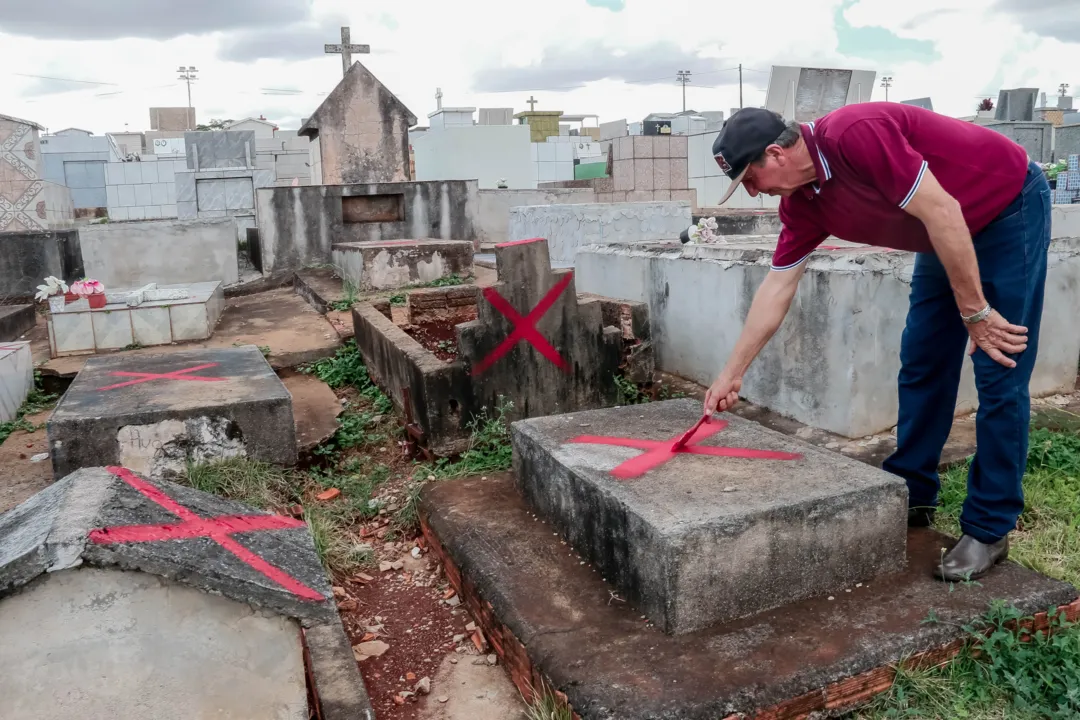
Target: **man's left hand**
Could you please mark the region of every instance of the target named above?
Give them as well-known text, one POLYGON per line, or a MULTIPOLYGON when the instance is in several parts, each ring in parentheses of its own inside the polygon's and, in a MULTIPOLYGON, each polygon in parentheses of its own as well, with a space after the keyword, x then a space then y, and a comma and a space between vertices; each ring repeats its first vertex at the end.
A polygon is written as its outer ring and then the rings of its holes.
POLYGON ((1015 354, 1024 351, 1027 346, 1027 327, 1009 324, 995 309, 983 320, 967 327, 970 337, 968 354, 973 356, 976 347, 980 348, 995 361, 1008 368, 1015 368, 1016 362, 1005 355, 1005 353, 1015 354))

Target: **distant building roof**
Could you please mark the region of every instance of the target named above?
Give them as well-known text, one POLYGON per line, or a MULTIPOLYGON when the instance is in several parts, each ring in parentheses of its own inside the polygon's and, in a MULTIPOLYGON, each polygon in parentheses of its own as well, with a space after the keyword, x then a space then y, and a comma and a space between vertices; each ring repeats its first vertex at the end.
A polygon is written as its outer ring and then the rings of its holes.
POLYGON ((62 135, 68 133, 81 133, 87 135, 93 135, 94 133, 90 131, 83 129, 73 127, 71 128, 67 128, 50 133, 52 135, 62 135))
POLYGON ((0 114, 0 119, 5 120, 12 121, 17 123, 31 126, 39 130, 44 130, 45 128, 41 125, 35 122, 11 116, 0 114))
POLYGON ((250 117, 228 123, 224 126, 226 129, 245 122, 254 122, 266 125, 278 130, 278 125, 264 119, 250 117))

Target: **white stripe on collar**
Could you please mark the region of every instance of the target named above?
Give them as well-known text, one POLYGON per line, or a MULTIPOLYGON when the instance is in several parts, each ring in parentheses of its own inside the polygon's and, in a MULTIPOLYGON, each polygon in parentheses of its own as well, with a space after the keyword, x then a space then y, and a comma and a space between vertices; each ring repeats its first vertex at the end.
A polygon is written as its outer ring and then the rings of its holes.
MULTIPOLYGON (((818 147, 816 149, 825 174, 825 180, 828 181, 832 177, 829 165, 825 157, 818 147)), ((807 123, 812 135, 814 135, 814 122, 807 123)), ((815 188, 818 193, 821 189, 815 188)))

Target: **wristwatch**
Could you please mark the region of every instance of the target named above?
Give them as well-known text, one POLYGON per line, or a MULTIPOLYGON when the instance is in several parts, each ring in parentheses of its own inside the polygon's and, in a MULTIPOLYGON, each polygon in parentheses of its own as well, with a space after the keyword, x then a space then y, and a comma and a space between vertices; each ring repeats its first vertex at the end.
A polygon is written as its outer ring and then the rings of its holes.
POLYGON ((969 316, 961 315, 962 319, 965 324, 971 325, 976 324, 986 319, 991 314, 992 308, 988 302, 985 307, 977 312, 969 316))

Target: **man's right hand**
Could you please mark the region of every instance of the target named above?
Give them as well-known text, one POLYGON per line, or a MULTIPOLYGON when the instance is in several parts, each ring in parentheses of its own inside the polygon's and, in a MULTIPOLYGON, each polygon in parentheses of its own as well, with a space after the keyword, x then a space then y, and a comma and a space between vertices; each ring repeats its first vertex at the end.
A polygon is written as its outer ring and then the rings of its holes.
POLYGON ((704 413, 708 416, 717 411, 728 411, 738 402, 738 393, 741 388, 742 377, 731 378, 722 371, 705 394, 704 413))

